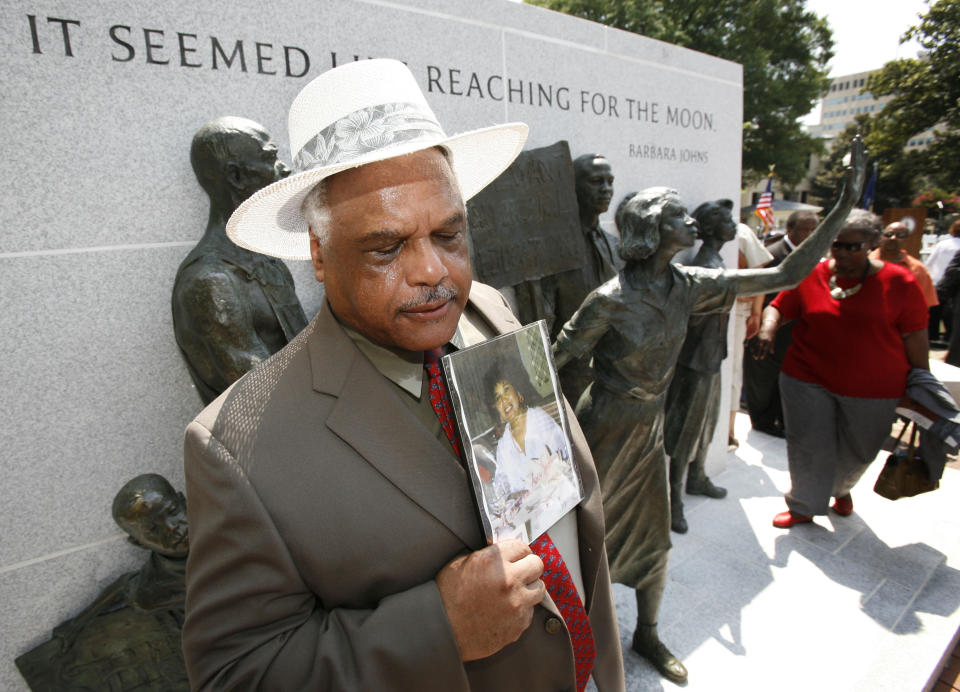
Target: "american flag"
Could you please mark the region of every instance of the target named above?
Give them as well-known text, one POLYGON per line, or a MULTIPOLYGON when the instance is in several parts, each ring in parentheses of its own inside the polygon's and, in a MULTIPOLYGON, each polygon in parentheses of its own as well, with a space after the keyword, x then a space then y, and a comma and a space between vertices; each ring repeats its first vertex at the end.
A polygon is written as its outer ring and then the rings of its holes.
POLYGON ((765 230, 772 227, 774 223, 772 204, 773 197, 771 188, 773 177, 771 172, 768 176, 766 189, 759 199, 755 209, 755 214, 760 218, 764 225, 765 230))

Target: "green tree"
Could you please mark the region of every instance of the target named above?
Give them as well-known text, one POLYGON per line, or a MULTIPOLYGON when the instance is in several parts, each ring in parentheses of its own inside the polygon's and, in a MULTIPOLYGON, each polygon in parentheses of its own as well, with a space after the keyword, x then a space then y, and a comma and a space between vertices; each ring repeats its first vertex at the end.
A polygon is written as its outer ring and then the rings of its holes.
POLYGON ((766 176, 769 164, 776 163, 777 176, 789 187, 798 184, 806 174, 809 154, 823 151, 820 141, 804 132, 797 120, 807 114, 829 85, 826 66, 832 55, 832 36, 826 20, 805 9, 803 0, 589 0, 527 0, 538 5, 741 63, 743 67, 744 90, 743 177, 746 182, 766 176))
POLYGON ((877 116, 872 145, 878 150, 902 149, 911 137, 931 127, 935 128, 934 141, 916 157, 918 169, 928 183, 952 190, 960 179, 960 158, 956 155, 960 147, 960 0, 938 0, 920 18, 920 22, 905 33, 902 41, 917 39, 925 52, 920 58, 901 59, 890 62, 868 80, 866 89, 876 96, 892 96, 891 100, 877 116))

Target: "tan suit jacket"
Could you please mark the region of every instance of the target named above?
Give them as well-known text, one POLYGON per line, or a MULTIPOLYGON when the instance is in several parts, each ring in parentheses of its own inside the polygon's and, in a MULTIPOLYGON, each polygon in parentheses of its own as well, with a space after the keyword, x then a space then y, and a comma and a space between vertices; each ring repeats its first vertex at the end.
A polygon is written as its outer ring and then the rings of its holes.
MULTIPOLYGON (((464 470, 400 399, 397 391, 359 352, 326 306, 297 338, 214 401, 186 428, 185 455, 191 550, 188 562, 184 653, 193 689, 346 690, 575 690, 574 662, 569 638, 549 597, 535 609, 534 621, 519 640, 484 660, 462 663, 434 578, 447 561, 485 544, 464 470)), ((568 412, 586 497, 578 511, 580 554, 587 604, 598 651, 594 677, 601 691, 624 689, 623 668, 603 539, 604 533, 597 475, 573 412, 568 412)), ((498 333, 520 327, 496 290, 474 283, 470 301, 498 333)))

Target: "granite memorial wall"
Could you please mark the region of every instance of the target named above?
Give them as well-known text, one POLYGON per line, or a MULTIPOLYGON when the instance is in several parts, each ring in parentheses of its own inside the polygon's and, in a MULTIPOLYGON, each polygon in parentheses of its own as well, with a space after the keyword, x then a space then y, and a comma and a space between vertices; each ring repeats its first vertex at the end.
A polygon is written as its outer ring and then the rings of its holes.
MULTIPOLYGON (((601 221, 612 230, 612 210, 624 193, 656 184, 678 188, 691 208, 705 199, 739 198, 743 74, 740 65, 544 10, 511 2, 330 0, 199 4, 179 0, 153 5, 107 1, 13 0, 0 7, 4 51, 2 115, 10 149, 0 162, 6 189, 0 200, 0 346, 3 482, 0 486, 0 600, 3 604, 0 689, 24 689, 12 659, 49 636, 52 627, 74 614, 120 573, 134 569, 143 558, 111 520, 110 501, 124 481, 144 471, 163 474, 182 489, 181 431, 202 405, 174 341, 169 296, 178 265, 204 231, 208 202, 191 169, 188 155, 192 133, 215 116, 238 114, 266 125, 288 163, 286 121, 288 104, 308 79, 343 61, 373 57, 396 57, 410 65, 442 123, 452 132, 518 119, 531 125, 530 148, 567 140, 573 156, 592 151, 607 155, 616 176, 614 204, 601 221)), ((289 263, 306 313, 311 317, 323 298, 307 263, 289 263)))

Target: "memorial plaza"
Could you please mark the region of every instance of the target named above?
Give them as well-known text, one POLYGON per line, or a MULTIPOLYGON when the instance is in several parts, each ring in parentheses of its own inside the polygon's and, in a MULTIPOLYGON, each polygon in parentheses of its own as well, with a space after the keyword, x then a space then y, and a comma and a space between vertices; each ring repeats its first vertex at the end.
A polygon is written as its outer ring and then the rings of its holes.
MULTIPOLYGON (((689 533, 673 534, 668 583, 660 613, 663 636, 690 671, 686 690, 871 691, 950 690, 937 681, 944 665, 949 666, 960 622, 960 519, 955 511, 960 501, 960 469, 955 461, 945 471, 940 488, 932 493, 893 502, 876 495, 871 488, 888 452, 883 451, 853 492, 855 512, 847 518, 832 513, 786 531, 772 527, 771 518, 784 507, 783 494, 790 488, 785 441, 750 429, 749 416, 738 412, 735 430, 741 446, 727 455, 725 470, 713 479, 730 491, 724 500, 687 496, 685 504, 689 533)), ((614 585, 629 691, 678 689, 628 648, 635 616, 633 590, 614 585)))
MULTIPOLYGON (((292 169, 328 168, 326 137, 339 132, 353 153, 362 133, 384 149, 374 131, 353 126, 374 116, 429 124, 415 136, 458 133, 521 121, 530 127, 518 184, 471 211, 472 277, 544 309, 544 288, 586 265, 571 243, 608 241, 617 204, 627 193, 653 189, 678 226, 656 220, 656 242, 674 253, 693 231, 682 220, 699 205, 739 198, 745 130, 744 68, 737 62, 521 3, 420 0, 340 0, 272 5, 242 0, 221 12, 179 0, 157 6, 110 2, 33 4, 15 0, 0 7, 6 47, 4 121, 17 150, 6 158, 0 267, 2 367, 3 529, 0 541, 0 692, 27 692, 30 679, 95 680, 94 689, 181 689, 187 686, 182 647, 187 502, 196 516, 204 505, 216 521, 189 521, 189 547, 204 559, 226 544, 248 557, 254 543, 214 529, 222 508, 242 514, 239 502, 204 502, 201 481, 184 497, 184 427, 220 392, 293 338, 327 301, 309 256, 276 252, 271 260, 237 254, 224 229, 233 210, 292 169), (289 106, 302 87, 326 71, 383 56, 404 62, 433 113, 410 108, 409 90, 369 103, 328 100, 326 126, 299 142, 289 106), (222 344, 232 366, 238 343, 272 330, 269 346, 213 385, 190 361, 188 307, 219 314, 227 304, 259 306, 256 328, 217 339, 197 326, 194 356, 222 344), (177 298, 181 268, 198 267, 201 244, 215 249, 243 289, 205 302, 177 298), (586 215, 575 182, 574 161, 586 156, 602 189, 586 215), (143 539, 153 514, 181 519, 164 526, 177 548, 143 539), (154 494, 137 523, 116 499, 154 494), (223 143, 238 132, 244 145, 235 151, 223 143)), ((616 613, 600 607, 591 636, 614 652, 618 623, 628 691, 677 688, 631 648, 634 631, 658 634, 690 672, 686 690, 804 691, 947 690, 960 622, 960 462, 950 461, 936 492, 892 502, 871 491, 888 451, 883 451, 853 492, 854 513, 844 517, 831 513, 785 531, 771 526, 791 483, 784 440, 752 430, 746 413, 737 413, 734 450, 717 447, 728 431, 718 429, 707 466, 727 497, 684 496, 688 533, 674 534, 659 622, 638 616, 634 586, 613 584, 616 613)), ((463 481, 451 473, 375 473, 360 448, 391 461, 420 460, 391 428, 388 444, 371 442, 366 426, 352 442, 323 428, 328 444, 310 446, 325 463, 338 450, 364 475, 343 484, 349 491, 318 501, 334 473, 314 484, 293 473, 277 509, 289 511, 291 490, 302 490, 317 526, 306 560, 287 572, 297 582, 301 566, 325 550, 307 584, 316 596, 324 571, 345 563, 343 594, 379 580, 380 562, 400 571, 370 538, 393 548, 416 536, 411 573, 395 580, 423 587, 462 550, 452 520, 426 521, 417 500, 472 509, 463 481), (377 531, 365 531, 358 520, 382 514, 377 531), (381 482, 390 503, 370 499, 381 482), (336 541, 350 560, 330 559, 336 541)), ((462 675, 450 614, 428 587, 421 591, 444 617, 414 607, 420 630, 406 639, 391 620, 372 629, 397 645, 396 663, 423 662, 436 688, 447 689, 441 668, 462 675), (417 660, 404 652, 422 633, 427 655, 417 660), (431 643, 451 640, 445 653, 431 643)), ((549 685, 544 657, 523 652, 487 679, 486 689, 549 685)), ((596 535, 574 529, 565 548, 597 565, 604 538, 595 501, 596 535)), ((383 594, 335 595, 351 618, 406 590, 387 585, 383 594)), ((554 617, 534 632, 539 645, 575 665, 554 617)), ((372 395, 363 411, 376 423, 402 419, 397 401, 383 415, 372 395)), ((356 688, 418 687, 386 668, 385 682, 356 688)), ((614 655, 591 669, 604 687, 603 670, 620 684, 614 655)), ((330 660, 363 669, 360 647, 330 660)), ((214 627, 199 627, 185 620, 220 647, 231 642, 214 627)), ((691 313, 667 310, 681 339, 691 313)), ((562 325, 601 280, 597 270, 592 284, 557 323, 562 325)), ((228 606, 230 624, 260 609, 228 606)), ((310 406, 340 395, 317 385, 310 406)), ((735 243, 727 242, 722 263, 737 267, 735 243)), ((430 443, 457 443, 406 425, 430 443)), ((482 535, 466 510, 452 517, 482 535)), ((464 214, 445 214, 449 228, 459 231, 464 214)), ((859 140, 851 160, 866 165, 859 140)), ((628 352, 655 358, 643 343, 628 352)), ((238 670, 231 658, 220 683, 238 670)), ((663 384, 676 364, 663 361, 663 384)), ((383 370, 370 381, 387 387, 383 370)))

